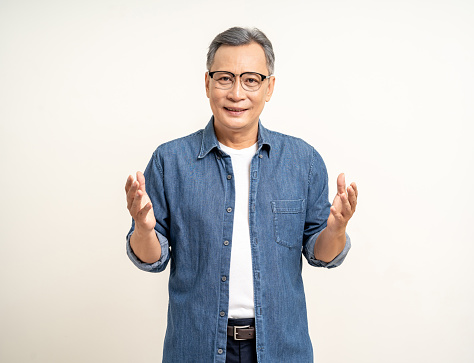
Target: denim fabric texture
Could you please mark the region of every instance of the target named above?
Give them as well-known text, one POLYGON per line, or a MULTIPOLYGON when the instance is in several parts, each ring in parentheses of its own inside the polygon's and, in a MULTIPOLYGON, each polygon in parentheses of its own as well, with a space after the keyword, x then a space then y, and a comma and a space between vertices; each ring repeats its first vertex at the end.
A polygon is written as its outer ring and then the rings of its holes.
MULTIPOLYGON (((162 255, 159 261, 149 264, 141 262, 131 249, 129 240, 134 228, 133 219, 131 229, 127 236, 127 253, 134 264, 143 271, 160 272, 170 263, 168 320, 162 362, 225 362, 226 354, 230 269, 235 191, 231 158, 220 149, 211 119, 206 128, 185 137, 160 145, 153 154, 145 171, 146 189, 152 202, 156 221, 155 229, 162 248, 162 255)), ((303 255, 311 266, 334 268, 342 263, 350 248, 350 238, 346 235, 346 247, 333 261, 326 263, 314 258, 314 244, 319 234, 326 226, 330 205, 328 198, 328 179, 325 164, 317 151, 303 140, 268 130, 259 122, 257 151, 251 162, 249 199, 248 203, 253 276, 257 356, 260 363, 291 362, 313 362, 312 346, 308 331, 306 304, 301 273, 303 255)))

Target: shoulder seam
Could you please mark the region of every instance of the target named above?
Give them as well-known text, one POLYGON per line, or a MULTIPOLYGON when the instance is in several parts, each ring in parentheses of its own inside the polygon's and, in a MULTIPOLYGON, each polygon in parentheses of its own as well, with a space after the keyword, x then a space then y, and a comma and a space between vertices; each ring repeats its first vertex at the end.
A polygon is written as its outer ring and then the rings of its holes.
POLYGON ((155 151, 153 154, 153 160, 159 171, 161 176, 162 180, 164 180, 164 173, 160 163, 158 160, 157 152, 155 151))
POLYGON ((315 162, 315 153, 316 151, 313 146, 312 149, 312 155, 310 168, 308 176, 308 186, 309 188, 311 178, 312 178, 314 162, 315 162))
POLYGON ((157 148, 158 149, 164 146, 172 143, 175 142, 189 138, 203 133, 204 130, 202 129, 185 136, 184 136, 171 140, 165 142, 159 145, 157 148))

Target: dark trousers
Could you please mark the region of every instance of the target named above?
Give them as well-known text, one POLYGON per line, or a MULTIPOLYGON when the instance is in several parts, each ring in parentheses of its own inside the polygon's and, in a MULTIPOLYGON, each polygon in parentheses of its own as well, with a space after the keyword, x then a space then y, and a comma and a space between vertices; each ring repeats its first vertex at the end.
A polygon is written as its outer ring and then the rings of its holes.
MULTIPOLYGON (((257 363, 256 346, 256 339, 242 340, 234 340, 234 338, 230 336, 227 337, 226 363, 257 363)), ((254 326, 254 319, 228 319, 228 326, 242 326, 249 325, 254 326)))

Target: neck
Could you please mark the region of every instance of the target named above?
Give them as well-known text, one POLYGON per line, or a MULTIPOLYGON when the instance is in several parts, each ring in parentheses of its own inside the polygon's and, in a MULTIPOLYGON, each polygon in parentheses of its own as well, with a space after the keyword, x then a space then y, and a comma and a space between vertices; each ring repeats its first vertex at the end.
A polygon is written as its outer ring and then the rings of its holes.
POLYGON ((250 147, 256 143, 258 138, 258 122, 255 126, 248 130, 221 130, 214 125, 215 129, 216 136, 219 142, 231 148, 239 150, 250 147))

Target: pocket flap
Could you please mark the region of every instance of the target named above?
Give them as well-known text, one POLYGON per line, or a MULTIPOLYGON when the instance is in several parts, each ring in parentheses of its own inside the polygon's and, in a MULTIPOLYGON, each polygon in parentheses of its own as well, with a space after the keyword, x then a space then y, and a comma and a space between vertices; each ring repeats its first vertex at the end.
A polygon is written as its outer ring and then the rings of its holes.
POLYGON ((304 199, 300 199, 298 200, 279 200, 271 201, 272 209, 273 213, 302 213, 304 210, 305 201, 304 199))

